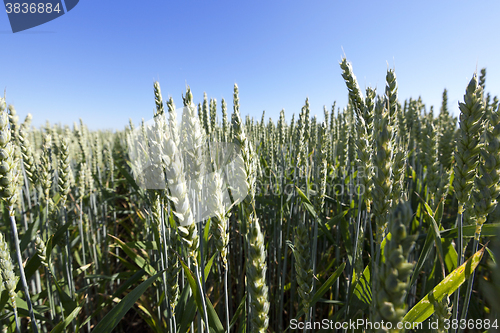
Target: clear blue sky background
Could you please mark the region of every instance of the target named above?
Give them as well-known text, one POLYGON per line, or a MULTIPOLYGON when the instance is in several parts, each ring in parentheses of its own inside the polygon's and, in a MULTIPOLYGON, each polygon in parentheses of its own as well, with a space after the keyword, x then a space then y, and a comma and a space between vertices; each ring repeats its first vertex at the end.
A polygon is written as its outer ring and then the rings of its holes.
POLYGON ((113 1, 82 0, 73 10, 57 19, 24 32, 12 34, 6 12, 0 12, 0 88, 7 88, 7 102, 15 106, 22 120, 27 113, 33 113, 33 125, 40 126, 47 120, 71 125, 80 118, 92 129, 122 129, 131 117, 135 123, 152 118, 154 108, 153 81, 160 80, 164 99, 171 95, 178 106, 182 105, 181 95, 185 90, 186 83, 190 85, 197 103, 202 100, 204 92, 217 100, 220 114, 220 98, 225 97, 231 112, 233 83, 239 84, 241 111, 260 119, 262 112, 276 120, 283 107, 289 122, 292 113, 298 113, 306 97, 310 98, 311 112, 323 120, 323 105, 330 107, 334 100, 341 108, 347 104, 347 93, 339 65, 343 52, 352 63, 361 87, 376 86, 379 92, 383 92, 387 67, 395 67, 399 86, 399 100, 421 95, 427 106, 433 105, 439 110, 443 88, 449 90, 449 107, 456 114, 466 86, 476 68, 487 67, 486 89, 493 95, 500 95, 500 1, 376 1, 292 0, 183 0, 113 1))

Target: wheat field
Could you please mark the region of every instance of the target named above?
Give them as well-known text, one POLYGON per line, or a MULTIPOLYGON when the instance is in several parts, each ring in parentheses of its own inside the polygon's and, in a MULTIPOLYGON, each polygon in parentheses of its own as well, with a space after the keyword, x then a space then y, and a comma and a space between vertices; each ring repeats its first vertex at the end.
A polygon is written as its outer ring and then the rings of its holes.
POLYGON ((308 98, 298 114, 281 112, 278 120, 249 118, 239 100, 236 84, 231 104, 203 96, 197 106, 189 87, 175 106, 173 97, 163 100, 159 83, 154 81, 153 94, 156 110, 149 121, 130 125, 120 131, 89 131, 83 122, 69 126, 47 124, 39 128, 32 127, 30 114, 21 122, 7 95, 0 99, 0 185, 2 201, 0 236, 1 332, 251 332, 496 332, 500 310, 500 269, 495 260, 500 258, 498 196, 500 192, 500 108, 497 97, 486 91, 486 69, 474 74, 465 88, 458 118, 450 114, 446 88, 439 107, 428 106, 420 99, 399 100, 396 72, 388 68, 384 90, 360 89, 351 64, 343 58, 339 70, 349 95, 348 106, 324 106, 324 117, 311 116, 308 98))

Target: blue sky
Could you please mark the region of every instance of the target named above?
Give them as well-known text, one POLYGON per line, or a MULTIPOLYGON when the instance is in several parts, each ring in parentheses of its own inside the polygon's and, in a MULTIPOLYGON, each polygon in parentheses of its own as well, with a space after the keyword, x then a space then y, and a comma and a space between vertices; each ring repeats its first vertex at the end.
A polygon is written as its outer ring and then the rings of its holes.
POLYGON ((289 122, 292 113, 299 113, 306 97, 310 99, 311 113, 322 119, 324 105, 330 107, 334 100, 341 108, 347 104, 347 91, 341 75, 339 63, 344 52, 352 64, 361 88, 372 86, 383 92, 387 67, 395 67, 399 88, 399 100, 421 96, 428 107, 433 104, 439 110, 443 88, 449 89, 449 108, 458 115, 458 104, 474 71, 487 67, 486 90, 500 96, 500 1, 415 1, 231 0, 184 0, 112 1, 82 0, 73 10, 57 19, 29 30, 12 34, 6 13, 0 13, 0 88, 7 90, 7 103, 13 104, 22 120, 27 113, 33 114, 33 124, 39 126, 47 121, 71 125, 80 118, 92 129, 122 129, 131 117, 135 123, 152 118, 154 108, 153 81, 159 79, 164 99, 172 95, 177 106, 181 106, 186 83, 190 85, 196 102, 201 102, 204 93, 217 100, 220 114, 220 98, 225 98, 231 111, 233 83, 239 84, 241 112, 260 119, 263 110, 275 120, 283 107, 289 122))

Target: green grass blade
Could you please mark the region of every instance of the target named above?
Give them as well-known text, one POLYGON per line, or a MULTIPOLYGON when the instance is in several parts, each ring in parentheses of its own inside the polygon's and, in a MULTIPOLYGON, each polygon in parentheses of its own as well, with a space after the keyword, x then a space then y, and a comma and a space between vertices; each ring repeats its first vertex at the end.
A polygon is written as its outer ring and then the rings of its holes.
POLYGON ((317 291, 314 295, 312 299, 311 306, 313 306, 324 294, 333 284, 339 277, 342 273, 343 272, 346 265, 346 263, 342 263, 339 267, 330 277, 317 291))
POLYGON ((117 242, 119 247, 131 258, 138 267, 143 269, 150 275, 156 274, 156 270, 150 265, 146 259, 145 259, 140 255, 135 252, 126 244, 118 238, 112 235, 108 235, 112 238, 117 242))
MULTIPOLYGON (((494 237, 497 235, 497 231, 500 227, 500 223, 488 223, 484 224, 481 230, 481 236, 486 237, 494 237)), ((458 228, 453 228, 447 230, 441 231, 441 238, 456 238, 458 234, 458 228)), ((474 237, 476 228, 474 224, 469 226, 463 226, 463 237, 474 237)))
POLYGON ((207 297, 206 296, 207 312, 211 330, 212 329, 217 333, 224 333, 225 331, 223 326, 209 298, 207 297))
POLYGON ((434 238, 432 234, 433 233, 428 233, 417 263, 412 274, 412 275, 409 286, 412 286, 418 277, 419 274, 432 248, 432 246, 434 242, 434 238))
POLYGON ((247 296, 246 292, 232 318, 231 317, 230 328, 229 330, 233 327, 237 320, 240 316, 245 311, 246 299, 246 294, 247 296))
POLYGON ((355 280, 353 287, 353 292, 351 295, 351 302, 355 295, 359 300, 365 304, 371 304, 372 298, 372 293, 370 281, 371 277, 370 262, 364 270, 362 275, 361 275, 360 279, 355 280))
POLYGON ((135 303, 140 296, 144 294, 149 287, 163 272, 163 270, 143 282, 137 287, 129 293, 100 321, 92 331, 92 333, 107 333, 112 331, 123 317, 130 309, 135 303))
POLYGON ((481 260, 484 252, 484 248, 477 252, 462 265, 447 276, 428 294, 407 313, 403 319, 404 322, 417 323, 422 322, 431 316, 435 310, 432 300, 441 301, 445 294, 450 295, 452 294, 460 287, 476 268, 481 260))
POLYGON ((313 205, 307 196, 296 186, 297 193, 298 193, 301 199, 301 201, 304 207, 308 210, 311 215, 315 218, 317 217, 317 214, 315 210, 313 205))
POLYGON ((65 319, 65 320, 56 325, 51 331, 51 333, 59 333, 63 332, 66 327, 75 319, 80 312, 82 308, 83 307, 77 306, 65 319))

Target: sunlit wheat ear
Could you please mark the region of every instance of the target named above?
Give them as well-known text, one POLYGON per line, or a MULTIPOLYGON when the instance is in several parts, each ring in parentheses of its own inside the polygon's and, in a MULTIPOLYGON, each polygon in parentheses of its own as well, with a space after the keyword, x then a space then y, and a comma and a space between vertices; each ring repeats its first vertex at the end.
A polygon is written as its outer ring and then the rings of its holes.
MULTIPOLYGON (((201 194, 203 187, 203 180, 205 173, 206 160, 204 155, 205 151, 204 147, 206 136, 203 132, 201 125, 195 111, 195 107, 192 100, 193 96, 190 89, 188 88, 184 102, 184 111, 182 116, 181 135, 180 149, 183 155, 184 169, 187 175, 186 180, 191 181, 190 183, 197 194, 201 194)), ((196 207, 192 207, 193 211, 196 207)))
POLYGON ((12 217, 14 214, 14 206, 17 201, 18 191, 18 187, 19 167, 15 152, 15 146, 10 142, 11 138, 11 133, 8 127, 7 115, 4 111, 0 111, 0 186, 2 187, 1 196, 9 208, 9 213, 12 217))
POLYGON ((53 153, 53 161, 56 161, 58 158, 58 156, 60 148, 61 143, 59 139, 59 135, 56 129, 56 127, 50 127, 50 129, 46 132, 51 135, 52 140, 51 145, 51 149, 53 153))
POLYGON ((395 145, 394 159, 393 164, 393 170, 392 177, 393 181, 392 200, 395 201, 399 200, 401 198, 406 198, 406 194, 404 190, 404 176, 405 170, 407 163, 408 150, 404 143, 400 142, 400 143, 395 145))
MULTIPOLYGON (((405 112, 405 108, 401 105, 399 101, 397 101, 396 121, 397 129, 396 143, 408 144, 408 125, 406 121, 405 112)), ((406 105, 406 100, 404 102, 406 105)))
POLYGON ((365 106, 365 102, 360 89, 356 78, 353 72, 351 63, 346 60, 348 59, 343 58, 340 64, 340 66, 343 72, 342 76, 344 79, 348 89, 350 99, 354 105, 355 109, 358 114, 364 111, 365 106))
POLYGON ((210 133, 214 133, 212 134, 215 135, 217 134, 217 115, 216 111, 217 103, 216 99, 211 99, 210 102, 210 113, 209 111, 210 117, 210 133))
POLYGON ((170 97, 167 103, 169 117, 168 120, 168 127, 170 132, 169 134, 172 139, 177 146, 179 146, 179 135, 177 123, 177 113, 176 111, 174 102, 172 97, 170 97))
POLYGON ((160 115, 164 115, 164 108, 163 101, 161 93, 160 85, 158 81, 155 81, 154 84, 154 90, 156 109, 155 116, 160 115))
MULTIPOLYGON (((2 275, 0 278, 0 285, 2 284, 2 277, 4 286, 9 295, 9 299, 14 309, 16 309, 16 295, 17 297, 16 287, 19 279, 14 273, 14 267, 10 255, 10 251, 8 245, 5 240, 4 235, 0 232, 0 267, 2 275)), ((3 287, 0 286, 0 291, 3 287)))
MULTIPOLYGON (((256 174, 256 165, 254 159, 253 147, 246 136, 239 109, 238 87, 235 83, 233 98, 234 98, 234 102, 232 118, 232 125, 233 141, 241 151, 239 155, 242 163, 240 165, 244 179, 240 180, 245 182, 245 186, 248 190, 248 194, 243 201, 243 207, 247 216, 249 216, 253 213, 254 209, 255 186, 256 174)), ((243 223, 242 227, 245 229, 246 223, 242 221, 243 223)))
POLYGON ((9 113, 9 118, 10 126, 11 130, 12 140, 17 143, 18 138, 17 138, 19 130, 19 117, 13 105, 9 105, 8 107, 9 113))
POLYGON ((444 176, 439 163, 439 137, 440 139, 439 127, 434 126, 434 120, 431 113, 429 113, 427 119, 424 124, 424 139, 425 146, 423 151, 425 151, 424 158, 422 161, 426 168, 425 180, 427 189, 426 194, 429 200, 429 203, 434 211, 445 192, 444 188, 446 184, 443 184, 443 176, 444 176))
POLYGON ((43 138, 43 146, 42 153, 40 157, 40 163, 38 169, 38 180, 42 190, 42 197, 44 206, 50 206, 50 191, 52 186, 53 174, 52 166, 51 161, 51 135, 47 134, 43 138))
MULTIPOLYGON (((0 180, 0 184, 2 187, 1 195, 5 201, 8 207, 13 207, 17 200, 17 180, 19 173, 17 165, 17 161, 15 159, 14 147, 9 141, 0 151, 0 157, 1 161, 0 170, 1 177, 0 180)), ((10 213, 13 215, 13 209, 10 213)))
POLYGON ((285 113, 283 109, 280 111, 280 115, 279 120, 277 126, 277 132, 278 138, 277 143, 280 150, 283 149, 285 143, 286 137, 286 128, 285 113))
POLYGON ((229 234, 227 229, 228 225, 228 219, 222 190, 224 185, 219 171, 217 170, 210 174, 211 178, 208 180, 207 197, 207 205, 209 210, 213 215, 211 227, 215 240, 216 247, 220 254, 224 267, 227 267, 227 248, 229 241, 229 234))
MULTIPOLYGON (((102 169, 103 164, 102 161, 102 150, 103 152, 102 142, 98 134, 99 133, 94 133, 92 143, 92 175, 96 178, 98 183, 100 181, 100 177, 99 175, 102 169)), ((56 137, 59 138, 59 136, 56 137)))
MULTIPOLYGON (((108 178, 110 181, 114 180, 114 164, 113 149, 113 145, 109 142, 107 142, 105 146, 105 158, 107 169, 108 178)), ((70 185, 71 183, 71 178, 70 180, 70 185)), ((72 175, 72 174, 73 173, 69 174, 72 175)))
POLYGON ((45 244, 41 238, 40 235, 36 235, 35 240, 35 245, 38 257, 39 257, 41 263, 48 269, 49 267, 46 255, 46 248, 45 244))
MULTIPOLYGON (((305 162, 306 158, 305 153, 306 155, 306 130, 307 116, 309 105, 308 99, 307 98, 304 106, 303 106, 299 115, 299 119, 296 127, 294 141, 296 157, 296 164, 299 169, 299 171, 303 169, 305 162)), ((300 177, 300 172, 298 176, 300 177)))
POLYGON ((386 86, 385 90, 386 106, 389 112, 390 125, 394 126, 398 125, 396 124, 397 116, 396 118, 398 105, 397 100, 397 83, 396 78, 395 71, 389 68, 386 75, 386 86))
POLYGON ((277 155, 278 150, 277 149, 278 146, 276 142, 277 136, 278 136, 274 126, 274 121, 273 123, 272 118, 269 118, 269 123, 268 121, 267 129, 265 129, 267 135, 265 139, 266 140, 267 156, 268 165, 272 165, 276 164, 274 162, 277 155))
POLYGON ((319 156, 318 155, 319 163, 319 191, 315 198, 317 211, 322 211, 324 206, 326 192, 327 182, 328 162, 328 150, 327 152, 328 144, 328 136, 326 122, 323 122, 320 129, 319 156))
POLYGON ((208 94, 204 93, 204 96, 202 108, 202 124, 206 134, 210 136, 211 130, 209 115, 209 106, 208 102, 207 95, 208 94))
POLYGON ((85 164, 86 168, 86 172, 85 170, 86 175, 85 177, 86 183, 85 185, 88 192, 89 193, 93 193, 95 189, 94 179, 92 174, 91 165, 92 164, 87 163, 85 164))
POLYGON ((367 211, 370 213, 371 209, 373 182, 372 180, 373 176, 373 139, 374 117, 376 97, 376 91, 369 87, 366 90, 365 104, 362 117, 358 117, 360 124, 362 118, 364 123, 364 130, 360 129, 360 133, 358 143, 358 156, 360 160, 360 165, 364 170, 362 182, 364 188, 367 211))
MULTIPOLYGON (((10 251, 2 233, 0 233, 0 268, 1 272, 0 283, 1 285, 3 276, 3 283, 9 295, 9 299, 15 312, 16 321, 16 325, 18 325, 16 299, 16 287, 18 280, 14 273, 14 267, 10 255, 10 251)), ((17 190, 13 184, 12 176, 9 172, 1 178, 2 185, 4 186, 1 193, 5 201, 9 206, 10 215, 13 216, 13 211, 12 206, 14 198, 10 193, 17 190), (5 185, 5 181, 11 179, 10 184, 5 185)), ((10 163, 9 163, 12 158, 12 153, 7 152, 8 156, 7 159, 2 161, 2 165, 0 167, 3 174, 3 168, 10 163)), ((9 150, 9 146, 0 151, 0 155, 9 150)), ((10 151, 14 148, 11 145, 10 147, 10 151)), ((0 139, 4 139, 0 134, 0 139)), ((17 233, 15 233, 15 234, 17 238, 17 233)), ((8 145, 10 145, 10 141, 8 145)))
POLYGON ((153 225, 156 230, 156 231, 160 236, 160 240, 161 242, 165 242, 167 240, 162 239, 161 226, 162 221, 161 220, 162 209, 160 192, 156 190, 148 190, 152 219, 153 225))
MULTIPOLYGON (((3 283, 8 294, 10 303, 14 310, 16 326, 17 330, 19 330, 19 323, 17 311, 16 297, 17 295, 16 289, 19 278, 15 275, 14 270, 14 266, 11 259, 9 252, 10 252, 7 244, 2 233, 0 233, 0 271, 1 269, 0 285, 2 285, 2 276, 3 278, 3 283)), ((3 288, 0 286, 0 292, 3 288)))
POLYGON ((266 273, 267 267, 264 237, 261 231, 260 226, 255 210, 255 191, 256 169, 256 161, 252 146, 245 132, 240 113, 238 86, 235 83, 233 96, 234 102, 232 120, 233 142, 241 148, 241 152, 237 157, 239 164, 238 171, 242 177, 237 181, 245 183, 245 188, 248 188, 248 194, 241 204, 244 212, 243 219, 239 220, 242 234, 246 239, 248 246, 248 258, 246 262, 246 274, 248 290, 250 298, 250 315, 252 326, 252 332, 266 332, 269 322, 269 301, 268 288, 266 282, 266 273))
MULTIPOLYGON (((24 272, 24 268, 22 264, 22 255, 20 247, 15 216, 14 205, 17 201, 16 197, 18 192, 17 190, 19 169, 14 150, 11 140, 11 131, 8 126, 9 124, 7 112, 5 112, 6 104, 4 99, 0 97, 0 187, 0 195, 8 209, 9 216, 14 243, 16 251, 17 261, 19 266, 20 274, 28 308, 32 322, 35 320, 33 309, 31 302, 28 286, 24 272)), ((8 288, 12 289, 11 286, 16 284, 12 282, 12 273, 6 278, 4 274, 4 280, 10 281, 8 288)), ((38 331, 36 323, 33 323, 33 331, 37 333, 38 331)), ((12 265, 5 262, 6 267, 11 267, 12 265)), ((17 326, 17 310, 15 313, 17 326)))
MULTIPOLYGON (((21 171, 21 153, 19 141, 19 132, 20 128, 19 123, 19 117, 13 105, 9 105, 8 108, 9 112, 8 116, 10 125, 11 133, 11 140, 14 145, 14 154, 16 163, 18 163, 17 169, 21 171)), ((24 177, 22 172, 18 172, 18 188, 22 187, 24 184, 24 177)), ((21 196, 17 196, 19 203, 22 199, 21 196)))
POLYGON ((187 185, 184 172, 184 165, 181 154, 169 133, 165 131, 164 136, 164 145, 163 145, 165 160, 165 173, 167 181, 168 193, 168 198, 173 205, 173 210, 178 222, 177 231, 186 249, 188 257, 192 260, 193 264, 197 265, 197 255, 199 242, 192 210, 189 202, 187 185))
POLYGON ((399 123, 400 121, 404 122, 399 105, 397 94, 398 90, 395 72, 393 69, 388 69, 386 76, 385 101, 387 109, 389 113, 389 126, 391 126, 391 136, 390 140, 392 147, 392 181, 393 185, 392 196, 392 200, 400 200, 403 191, 404 177, 408 149, 407 148, 404 141, 404 135, 397 131, 404 129, 404 123, 399 123))
POLYGON ((363 187, 366 206, 368 212, 370 212, 372 173, 372 147, 370 143, 373 127, 374 100, 376 95, 374 90, 369 88, 366 91, 366 99, 364 99, 355 76, 352 70, 352 66, 344 57, 340 65, 343 71, 342 75, 349 91, 349 97, 354 107, 356 114, 356 131, 358 135, 357 139, 355 143, 357 149, 358 167, 358 176, 363 187))
POLYGON ((224 97, 221 101, 222 122, 222 126, 221 141, 226 142, 228 139, 230 133, 229 132, 229 126, 227 114, 227 105, 224 99, 224 97))
POLYGON ((460 120, 459 137, 457 141, 457 147, 455 155, 454 178, 454 184, 455 193, 459 203, 459 208, 458 213, 462 214, 464 210, 465 204, 468 200, 472 189, 481 148, 480 137, 483 131, 483 122, 484 108, 482 98, 482 90, 478 83, 476 73, 469 83, 464 96, 464 103, 460 102, 459 105, 461 111, 460 120))
POLYGON ((248 234, 249 252, 249 257, 247 263, 247 280, 250 298, 250 312, 252 327, 252 332, 266 333, 269 323, 269 319, 268 314, 270 306, 269 300, 268 289, 266 282, 266 273, 267 269, 266 258, 266 253, 264 239, 258 220, 255 218, 250 224, 250 229, 248 234))
POLYGON ((373 212, 375 216, 377 227, 377 243, 380 244, 384 235, 387 219, 386 217, 391 206, 392 178, 391 180, 392 166, 392 151, 393 147, 392 142, 393 132, 392 127, 389 123, 389 113, 381 99, 379 99, 376 104, 374 117, 375 121, 373 136, 373 164, 375 172, 373 180, 373 212))
POLYGON ((291 142, 293 142, 292 137, 293 139, 293 135, 295 132, 295 113, 293 113, 292 116, 289 127, 288 126, 288 131, 287 135, 291 142))
POLYGON ((79 153, 80 157, 79 162, 83 163, 87 163, 89 155, 88 150, 88 142, 87 133, 82 120, 80 118, 80 125, 79 127, 75 127, 77 140, 78 144, 80 148, 79 153))
POLYGON ((58 185, 59 191, 61 198, 61 205, 64 207, 66 204, 67 199, 70 189, 70 182, 71 170, 69 150, 69 138, 66 136, 61 139, 61 146, 59 162, 58 169, 58 185))
POLYGON ((18 134, 18 144, 20 153, 19 156, 20 159, 23 164, 25 173, 28 178, 29 182, 34 187, 36 183, 36 164, 34 160, 33 151, 33 147, 29 139, 28 133, 31 120, 31 114, 28 114, 23 124, 20 126, 18 134))

